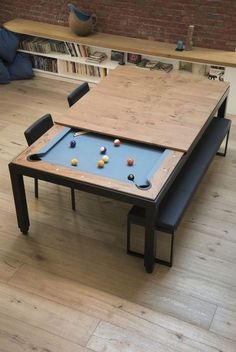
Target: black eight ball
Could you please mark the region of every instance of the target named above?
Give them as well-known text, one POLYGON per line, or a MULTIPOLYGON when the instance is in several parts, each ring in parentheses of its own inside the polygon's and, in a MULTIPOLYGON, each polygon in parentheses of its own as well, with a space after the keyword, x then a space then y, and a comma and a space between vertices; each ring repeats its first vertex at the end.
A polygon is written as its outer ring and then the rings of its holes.
POLYGON ((129 174, 128 176, 128 180, 133 181, 135 177, 133 174, 129 174))

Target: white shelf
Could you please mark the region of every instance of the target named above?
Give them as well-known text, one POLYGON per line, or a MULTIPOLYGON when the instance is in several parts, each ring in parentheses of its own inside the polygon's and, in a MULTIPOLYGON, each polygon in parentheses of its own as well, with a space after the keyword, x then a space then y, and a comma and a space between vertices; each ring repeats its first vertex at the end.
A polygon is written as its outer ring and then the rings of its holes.
POLYGON ((108 59, 105 60, 101 63, 100 64, 88 62, 87 63, 86 58, 82 57, 73 57, 70 55, 63 54, 55 52, 51 52, 46 54, 44 53, 30 51, 19 49, 18 51, 32 55, 34 55, 46 57, 60 60, 64 61, 68 61, 93 66, 110 69, 114 69, 117 67, 118 63, 114 61, 112 61, 108 59))
POLYGON ((80 75, 76 74, 68 74, 52 72, 38 69, 33 69, 36 75, 37 74, 45 76, 51 75, 50 76, 60 77, 80 81, 85 81, 91 83, 99 83, 102 78, 101 77, 85 76, 80 75))

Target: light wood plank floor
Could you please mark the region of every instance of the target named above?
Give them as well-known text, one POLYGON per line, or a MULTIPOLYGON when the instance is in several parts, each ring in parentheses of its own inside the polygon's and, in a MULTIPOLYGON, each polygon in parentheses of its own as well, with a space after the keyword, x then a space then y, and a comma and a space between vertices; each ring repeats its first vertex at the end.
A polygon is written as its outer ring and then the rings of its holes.
MULTIPOLYGON (((112 352, 174 352, 236 352, 236 346, 236 123, 234 116, 227 158, 216 157, 186 213, 176 236, 174 266, 170 269, 157 265, 152 276, 145 273, 142 260, 127 256, 125 252, 126 228, 126 216, 130 205, 76 191, 76 213, 71 210, 70 189, 39 182, 39 200, 34 199, 33 180, 27 179, 26 184, 31 224, 29 235, 24 236, 18 231, 8 171, 8 162, 26 146, 23 134, 26 127, 44 113, 51 112, 54 117, 61 117, 67 108, 66 95, 74 88, 75 84, 41 78, 32 80, 15 82, 5 86, 0 86, 0 352, 36 351, 41 352, 107 351, 112 352)), ((165 256, 169 242, 168 236, 160 235, 160 255, 165 256)), ((137 235, 134 246, 141 248, 143 233, 141 228, 133 228, 137 235)))

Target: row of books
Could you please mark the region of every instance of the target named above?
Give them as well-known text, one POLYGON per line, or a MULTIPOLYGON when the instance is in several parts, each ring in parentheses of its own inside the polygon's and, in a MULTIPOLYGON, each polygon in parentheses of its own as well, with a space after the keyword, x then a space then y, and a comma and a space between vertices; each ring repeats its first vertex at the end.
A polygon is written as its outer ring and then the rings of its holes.
POLYGON ((33 66, 34 68, 42 70, 51 72, 58 73, 58 69, 57 60, 55 59, 45 57, 34 55, 32 56, 33 66))
POLYGON ((23 39, 20 43, 20 49, 33 52, 37 52, 47 54, 54 52, 59 53, 70 55, 73 57, 88 57, 90 53, 89 47, 82 45, 74 43, 58 41, 41 38, 35 37, 29 37, 25 39, 23 39))
POLYGON ((77 63, 69 61, 61 61, 60 64, 60 71, 66 74, 77 74, 82 76, 99 77, 104 77, 107 75, 107 71, 106 68, 103 68, 89 65, 77 63))
POLYGON ((37 52, 47 54, 53 52, 55 52, 67 54, 68 52, 65 46, 65 42, 54 41, 41 38, 34 38, 28 37, 30 38, 25 39, 20 42, 20 49, 33 52, 37 52))
POLYGON ((72 56, 73 57, 88 57, 90 53, 90 48, 84 45, 82 45, 74 43, 69 42, 65 42, 65 46, 67 47, 68 54, 72 56))

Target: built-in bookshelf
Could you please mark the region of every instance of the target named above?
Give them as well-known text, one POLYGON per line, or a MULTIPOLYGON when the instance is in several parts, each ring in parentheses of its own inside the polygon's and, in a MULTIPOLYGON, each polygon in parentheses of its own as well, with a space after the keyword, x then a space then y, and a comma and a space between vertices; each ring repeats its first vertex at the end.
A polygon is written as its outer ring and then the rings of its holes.
POLYGON ((110 69, 114 69, 118 63, 115 61, 110 60, 110 50, 105 48, 104 49, 83 45, 78 43, 63 41, 58 41, 41 37, 27 36, 21 36, 19 51, 30 54, 32 59, 33 67, 36 73, 42 73, 64 78, 84 81, 85 80, 92 83, 97 83, 108 74, 110 69))

